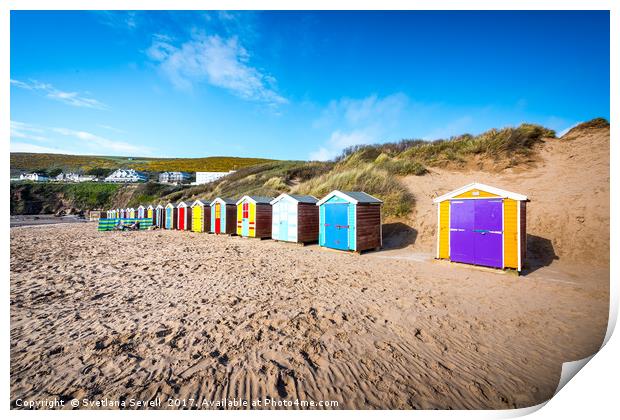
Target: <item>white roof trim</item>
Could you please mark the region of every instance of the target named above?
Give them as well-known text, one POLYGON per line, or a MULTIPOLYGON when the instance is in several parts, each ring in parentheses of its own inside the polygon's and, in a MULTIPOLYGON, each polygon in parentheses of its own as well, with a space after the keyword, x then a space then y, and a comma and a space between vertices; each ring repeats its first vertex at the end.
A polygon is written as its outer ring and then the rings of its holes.
POLYGON ((166 207, 161 204, 159 204, 154 208, 164 208, 166 207))
POLYGON ((289 194, 285 193, 283 193, 281 194, 275 198, 270 202, 270 205, 272 205, 280 201, 286 197, 288 196, 288 197, 292 198, 289 194))
POLYGON ((221 197, 218 197, 216 198, 210 202, 209 206, 213 206, 218 202, 223 205, 229 204, 225 202, 221 197))
POLYGON ((182 201, 178 203, 176 207, 179 208, 184 207, 188 207, 188 203, 187 203, 183 201, 182 201))
MULTIPOLYGON (((273 199, 270 203, 272 205, 278 202, 287 197, 292 199, 292 200, 296 202, 300 202, 299 200, 287 193, 282 193, 277 197, 273 199)), ((312 195, 308 195, 308 196, 313 197, 316 199, 317 198, 312 195)))
POLYGON ((246 199, 256 204, 256 201, 251 198, 250 196, 246 195, 245 195, 236 202, 236 205, 238 205, 244 201, 246 199))
POLYGON ((175 207, 174 203, 170 202, 168 203, 167 203, 165 207, 168 208, 166 207, 170 207, 175 208, 175 207))
POLYGON ((153 209, 157 207, 152 204, 150 204, 145 208, 149 209, 153 209))
POLYGON ((433 203, 438 203, 452 198, 468 191, 472 189, 477 189, 482 190, 501 197, 502 198, 509 198, 518 201, 524 201, 529 200, 527 196, 511 192, 484 184, 476 182, 474 182, 433 199, 433 203))
POLYGON ((210 204, 208 203, 203 203, 199 198, 192 203, 190 207, 195 207, 193 206, 199 205, 204 207, 205 206, 210 204))
MULTIPOLYGON (((326 202, 327 201, 331 198, 335 196, 339 197, 349 202, 354 204, 358 204, 359 201, 352 197, 338 190, 334 190, 322 199, 317 202, 316 205, 319 206, 326 202)), ((380 201, 382 201, 371 195, 366 193, 366 194, 376 200, 380 201)))
POLYGON ((140 205, 136 208, 138 209, 142 208, 146 209, 147 208, 143 205, 140 205))

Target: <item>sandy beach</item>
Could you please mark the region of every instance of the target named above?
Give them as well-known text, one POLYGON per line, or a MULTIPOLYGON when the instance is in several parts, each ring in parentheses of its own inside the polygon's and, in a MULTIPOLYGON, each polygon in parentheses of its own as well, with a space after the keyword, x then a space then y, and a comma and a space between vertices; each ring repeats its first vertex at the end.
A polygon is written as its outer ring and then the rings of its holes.
POLYGON ((216 400, 223 398, 336 401, 339 408, 507 408, 531 406, 550 398, 557 387, 562 363, 587 357, 600 347, 607 323, 609 277, 607 265, 587 266, 561 259, 531 271, 522 276, 435 261, 430 254, 402 247, 360 255, 261 240, 175 231, 97 232, 94 223, 11 228, 11 400, 52 398, 102 400, 159 399, 173 399, 216 400))

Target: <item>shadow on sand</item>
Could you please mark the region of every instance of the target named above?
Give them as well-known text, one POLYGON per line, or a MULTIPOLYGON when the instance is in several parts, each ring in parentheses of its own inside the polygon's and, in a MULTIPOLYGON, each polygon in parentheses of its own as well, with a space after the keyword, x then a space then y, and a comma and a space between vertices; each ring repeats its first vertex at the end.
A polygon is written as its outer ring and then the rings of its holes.
POLYGON ((554 250, 553 244, 550 239, 528 234, 527 237, 527 254, 522 275, 528 275, 543 267, 549 266, 554 261, 559 259, 554 250))
POLYGON ((383 230, 383 245, 382 250, 388 250, 401 249, 409 246, 415 244, 418 234, 417 230, 403 223, 398 222, 396 223, 391 223, 383 224, 382 228, 383 230))

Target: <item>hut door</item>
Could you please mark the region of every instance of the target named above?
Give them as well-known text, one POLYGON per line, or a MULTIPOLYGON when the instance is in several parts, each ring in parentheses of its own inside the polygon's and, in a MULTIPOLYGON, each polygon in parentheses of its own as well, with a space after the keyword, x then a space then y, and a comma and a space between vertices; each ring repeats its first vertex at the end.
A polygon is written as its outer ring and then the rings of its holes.
POLYGON ((503 268, 503 253, 502 249, 503 243, 503 221, 502 200, 475 200, 475 215, 474 224, 475 246, 475 264, 480 265, 498 268, 503 268))
POLYGON ((348 234, 349 230, 348 217, 348 204, 327 204, 325 207, 325 242, 327 247, 344 250, 348 250, 348 234))
POLYGON ((192 231, 197 232, 202 232, 204 224, 203 225, 204 211, 204 207, 198 205, 192 208, 192 231))
POLYGON ((474 244, 475 236, 473 231, 474 227, 475 200, 463 200, 459 201, 455 200, 450 202, 450 260, 456 262, 475 264, 474 249, 474 244))
POLYGON ((185 208, 179 208, 178 213, 178 229, 180 230, 184 230, 185 228, 185 208))
POLYGON ((245 203, 242 203, 242 236, 249 236, 249 231, 250 225, 249 227, 250 222, 249 217, 249 203, 247 202, 243 202, 245 203))
POLYGON ((450 214, 450 261, 502 268, 502 200, 471 200, 451 201, 450 214))
POLYGON ((279 240, 289 240, 288 229, 288 204, 285 200, 281 200, 279 204, 279 223, 278 227, 279 231, 279 240))
POLYGON ((215 206, 215 233, 217 234, 221 233, 221 207, 220 203, 216 203, 215 206))

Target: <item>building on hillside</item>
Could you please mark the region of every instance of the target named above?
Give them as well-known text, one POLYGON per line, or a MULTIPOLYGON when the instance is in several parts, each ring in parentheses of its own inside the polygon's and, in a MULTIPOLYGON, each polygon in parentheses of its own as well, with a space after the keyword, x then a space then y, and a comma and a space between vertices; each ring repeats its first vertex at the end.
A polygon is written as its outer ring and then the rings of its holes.
POLYGON ((20 180, 27 180, 37 182, 47 182, 49 179, 49 177, 45 175, 41 174, 34 172, 36 173, 22 173, 20 176, 20 180))
POLYGON ((192 184, 196 185, 200 185, 210 183, 222 178, 235 172, 237 172, 233 170, 226 172, 196 172, 196 181, 192 184))
POLYGON ((159 183, 179 184, 186 183, 190 182, 191 178, 191 174, 184 172, 164 172, 159 175, 159 183))
POLYGON ((56 181, 73 182, 96 182, 97 180, 96 176, 92 175, 83 175, 75 173, 70 172, 68 173, 61 173, 54 178, 56 181))
POLYGON ((147 175, 137 171, 133 169, 118 169, 111 174, 105 178, 105 182, 122 183, 131 183, 146 182, 148 179, 147 175))

